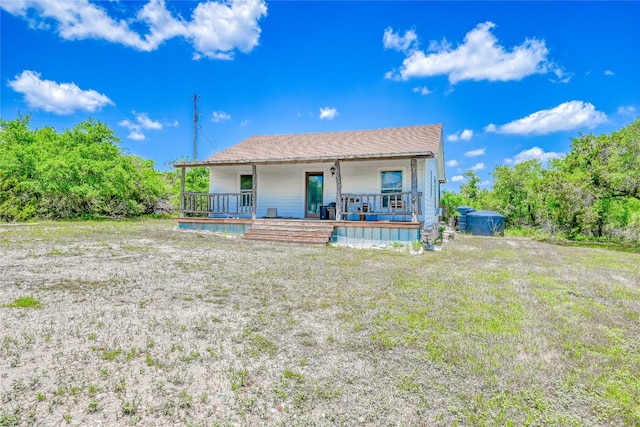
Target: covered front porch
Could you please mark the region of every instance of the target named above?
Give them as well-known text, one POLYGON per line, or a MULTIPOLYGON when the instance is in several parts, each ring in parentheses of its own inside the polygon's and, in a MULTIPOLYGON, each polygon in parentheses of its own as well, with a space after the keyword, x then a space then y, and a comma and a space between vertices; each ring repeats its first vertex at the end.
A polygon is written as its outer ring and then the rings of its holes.
POLYGON ((290 242, 380 245, 399 243, 408 245, 419 240, 427 219, 432 219, 433 213, 426 206, 425 198, 434 195, 434 188, 426 188, 425 173, 428 157, 410 158, 330 160, 251 163, 243 162, 207 164, 210 169, 210 193, 185 191, 185 168, 200 166, 195 164, 178 165, 182 171, 179 227, 186 229, 204 229, 218 232, 240 234, 248 239, 290 242))
POLYGON ((375 159, 354 161, 308 162, 281 164, 224 164, 210 165, 210 192, 202 193, 185 191, 185 169, 196 165, 179 165, 182 169, 180 208, 181 217, 226 218, 248 218, 252 219, 269 218, 368 221, 385 220, 417 223, 424 221, 424 211, 425 201, 423 197, 425 182, 417 177, 424 175, 425 160, 416 158, 384 160, 375 159))

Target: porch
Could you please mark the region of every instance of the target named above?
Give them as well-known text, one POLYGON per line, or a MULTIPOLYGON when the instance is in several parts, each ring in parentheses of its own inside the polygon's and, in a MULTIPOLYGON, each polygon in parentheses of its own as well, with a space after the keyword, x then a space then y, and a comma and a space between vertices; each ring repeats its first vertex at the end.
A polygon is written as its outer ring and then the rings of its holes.
MULTIPOLYGON (((422 192, 395 192, 393 193, 342 193, 339 197, 340 203, 332 202, 324 206, 317 205, 309 209, 317 213, 318 219, 329 220, 372 221, 382 220, 387 221, 410 221, 416 223, 417 219, 422 213, 422 192)), ((205 193, 183 192, 181 202, 181 217, 198 217, 223 219, 242 218, 257 219, 257 210, 254 202, 255 196, 251 193, 205 193)), ((277 213, 277 205, 270 208, 277 213)))
POLYGON ((202 230, 241 235, 248 240, 271 241, 304 244, 325 244, 329 243, 346 244, 378 245, 398 243, 408 245, 419 239, 423 223, 382 220, 355 221, 347 220, 286 219, 216 218, 192 217, 177 219, 179 228, 187 230, 202 230))

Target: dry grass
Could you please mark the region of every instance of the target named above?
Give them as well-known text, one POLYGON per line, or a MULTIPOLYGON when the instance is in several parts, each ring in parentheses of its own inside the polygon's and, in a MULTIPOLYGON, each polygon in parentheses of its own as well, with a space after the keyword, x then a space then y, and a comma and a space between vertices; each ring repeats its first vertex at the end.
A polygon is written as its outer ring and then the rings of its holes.
POLYGON ((23 425, 192 425, 408 425, 562 425, 640 425, 640 255, 592 249, 554 246, 526 239, 461 237, 441 251, 415 256, 399 252, 277 245, 249 242, 203 232, 179 232, 171 221, 143 221, 139 222, 51 223, 27 226, 0 226, 0 426, 23 425), (17 302, 26 297, 36 302, 23 309, 17 302))

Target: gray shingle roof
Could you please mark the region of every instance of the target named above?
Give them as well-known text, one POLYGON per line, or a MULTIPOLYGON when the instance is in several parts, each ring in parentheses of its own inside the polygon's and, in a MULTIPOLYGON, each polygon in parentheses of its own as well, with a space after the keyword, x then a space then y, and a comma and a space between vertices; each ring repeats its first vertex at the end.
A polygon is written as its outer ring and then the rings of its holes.
POLYGON ((281 135, 253 136, 202 161, 203 164, 229 164, 283 162, 307 162, 321 160, 391 158, 395 157, 428 156, 442 157, 442 125, 438 124, 369 130, 281 135))

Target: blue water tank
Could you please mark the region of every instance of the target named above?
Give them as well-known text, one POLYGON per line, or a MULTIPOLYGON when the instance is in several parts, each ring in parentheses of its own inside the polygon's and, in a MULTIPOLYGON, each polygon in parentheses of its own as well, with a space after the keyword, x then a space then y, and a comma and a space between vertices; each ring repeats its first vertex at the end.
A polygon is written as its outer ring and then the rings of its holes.
POLYGON ((456 207, 456 212, 460 213, 460 216, 458 218, 458 230, 461 232, 467 232, 468 225, 467 218, 467 214, 475 211, 475 209, 471 207, 467 206, 461 206, 457 208, 456 207))
POLYGON ((473 235, 490 236, 504 236, 505 219, 503 215, 495 212, 483 210, 484 211, 474 211, 466 214, 466 230, 473 235))

